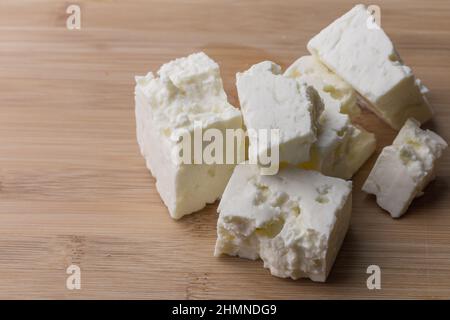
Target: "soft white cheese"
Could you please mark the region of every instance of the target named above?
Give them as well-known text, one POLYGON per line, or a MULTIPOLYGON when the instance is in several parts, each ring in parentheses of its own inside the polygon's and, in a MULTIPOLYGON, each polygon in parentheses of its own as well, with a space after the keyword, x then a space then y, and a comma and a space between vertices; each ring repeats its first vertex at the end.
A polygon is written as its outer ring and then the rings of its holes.
POLYGON ((350 125, 351 129, 348 130, 352 132, 351 133, 346 144, 336 152, 340 155, 333 165, 330 175, 333 176, 345 179, 350 179, 368 159, 374 152, 376 147, 376 142, 375 135, 356 125, 350 125))
POLYGON ((137 76, 135 90, 137 137, 141 152, 145 159, 148 168, 156 179, 156 187, 170 214, 173 218, 177 219, 185 215, 202 209, 207 203, 211 203, 220 197, 235 166, 231 164, 191 164, 174 161, 173 155, 179 148, 180 141, 176 137, 177 133, 183 130, 191 135, 194 130, 194 122, 201 122, 202 129, 215 128, 223 132, 227 128, 237 129, 242 127, 242 119, 240 111, 229 104, 223 88, 218 65, 205 54, 201 52, 183 58, 177 59, 162 66, 158 72, 159 77, 155 77, 151 72, 144 76, 137 76))
MULTIPOLYGON (((253 66, 245 72, 236 74, 238 94, 245 125, 248 130, 258 131, 262 129, 267 130, 275 129, 279 130, 279 139, 278 144, 272 142, 272 147, 278 147, 279 153, 279 162, 295 164, 308 160, 311 145, 316 139, 316 121, 322 110, 322 104, 316 92, 312 86, 302 85, 296 81, 281 75, 281 68, 273 62, 265 61, 253 66)), ((259 159, 263 155, 268 153, 268 145, 259 141, 260 135, 249 135, 249 159, 259 159)))
POLYGON ((367 100, 372 110, 392 127, 398 130, 410 116, 422 122, 426 121, 432 117, 432 110, 424 94, 426 90, 415 77, 410 68, 403 64, 390 39, 380 27, 373 27, 372 17, 364 5, 358 5, 335 21, 310 40, 307 46, 309 51, 330 69, 347 82, 363 97, 367 100))
POLYGON ((420 123, 413 119, 409 119, 402 128, 391 146, 385 147, 382 151, 363 187, 363 191, 376 195, 378 205, 390 213, 393 218, 397 218, 403 215, 407 210, 414 198, 422 194, 422 191, 430 181, 434 178, 437 160, 441 157, 443 150, 447 148, 447 144, 440 136, 429 130, 423 130, 419 127, 420 123))
POLYGON ((374 135, 352 124, 349 115, 358 115, 360 111, 356 101, 356 93, 347 83, 335 75, 312 56, 305 56, 300 58, 286 70, 285 76, 295 79, 299 82, 314 86, 324 104, 324 110, 319 118, 317 140, 311 148, 311 156, 309 161, 300 164, 300 168, 317 170, 326 175, 346 179, 350 179, 353 175, 371 155, 375 149, 375 139, 374 135))
POLYGON ((299 164, 299 167, 305 169, 310 169, 319 171, 326 175, 341 177, 339 172, 333 170, 335 163, 345 156, 349 139, 352 133, 349 117, 330 108, 325 107, 325 108, 319 120, 317 141, 312 145, 310 155, 310 160, 299 164))
POLYGON ((316 58, 313 56, 302 56, 297 60, 285 71, 284 75, 291 78, 300 79, 304 82, 314 87, 322 99, 325 106, 336 111, 352 116, 356 116, 360 114, 360 110, 357 104, 357 95, 351 86, 335 74, 325 66, 316 58))
POLYGON ((330 271, 348 229, 351 213, 351 182, 336 178, 327 177, 316 171, 304 170, 289 166, 280 170, 277 175, 269 176, 260 175, 257 167, 244 163, 236 167, 223 195, 218 208, 219 216, 217 227, 218 238, 216 244, 215 255, 226 254, 251 259, 261 258, 264 262, 264 267, 269 268, 272 274, 279 277, 289 277, 295 279, 307 277, 315 281, 325 281, 330 271))

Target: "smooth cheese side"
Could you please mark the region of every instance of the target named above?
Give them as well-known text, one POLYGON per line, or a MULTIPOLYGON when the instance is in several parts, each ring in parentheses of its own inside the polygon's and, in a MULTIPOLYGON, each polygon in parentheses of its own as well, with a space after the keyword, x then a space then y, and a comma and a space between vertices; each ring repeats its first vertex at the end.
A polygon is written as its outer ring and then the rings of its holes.
POLYGON ((371 23, 372 17, 364 5, 357 5, 332 23, 309 41, 307 47, 309 51, 330 69, 347 82, 364 98, 375 113, 393 128, 399 130, 408 118, 413 117, 422 123, 430 119, 432 115, 432 110, 424 94, 427 90, 414 75, 409 67, 403 64, 390 39, 382 29, 371 23))
POLYGON ((242 117, 240 111, 229 104, 223 88, 218 65, 205 54, 201 52, 183 58, 177 59, 162 66, 158 72, 158 77, 149 72, 146 76, 137 76, 135 90, 135 109, 137 132, 137 138, 141 153, 145 158, 147 167, 156 179, 156 187, 171 216, 176 219, 201 209, 208 203, 212 203, 220 197, 235 166, 231 164, 193 164, 174 161, 173 156, 174 152, 178 150, 181 142, 177 137, 177 133, 184 132, 191 136, 191 143, 194 143, 193 135, 195 123, 200 123, 203 130, 214 128, 219 130, 225 135, 225 128, 240 129, 242 125, 242 117))
POLYGON ((385 147, 382 151, 366 181, 363 186, 362 190, 376 196, 378 205, 390 213, 393 218, 398 218, 404 214, 407 210, 414 198, 421 195, 423 190, 426 186, 435 176, 435 171, 437 162, 448 145, 440 136, 429 130, 421 130, 419 122, 413 119, 408 119, 391 146, 385 147))
MULTIPOLYGON (((268 131, 272 129, 279 130, 279 142, 272 142, 274 147, 279 149, 279 163, 285 163, 296 164, 308 160, 311 145, 316 139, 316 132, 317 120, 322 110, 322 104, 313 86, 301 85, 296 81, 285 77, 281 74, 281 68, 273 62, 265 61, 253 66, 245 72, 236 74, 236 84, 243 117, 246 128, 254 132, 261 130, 268 131)), ((249 159, 257 159, 268 153, 268 145, 260 141, 260 135, 249 135, 249 159)))
POLYGON ((226 254, 251 259, 262 259, 266 268, 270 269, 271 274, 279 277, 296 279, 305 277, 324 283, 331 269, 349 226, 352 205, 351 196, 352 182, 325 176, 316 171, 304 170, 289 166, 280 170, 277 175, 269 176, 260 175, 257 166, 245 163, 237 166, 225 190, 218 208, 219 216, 217 227, 218 236, 215 249, 215 256, 226 254))
POLYGON ((375 136, 361 128, 353 125, 349 115, 355 116, 360 113, 356 100, 356 93, 347 83, 338 77, 325 67, 314 56, 304 56, 295 61, 286 71, 284 76, 295 79, 300 83, 313 86, 318 93, 324 104, 324 109, 318 121, 317 140, 311 147, 311 156, 309 161, 299 164, 300 168, 316 170, 326 175, 346 179, 350 179, 354 174, 374 152, 376 143, 375 136))

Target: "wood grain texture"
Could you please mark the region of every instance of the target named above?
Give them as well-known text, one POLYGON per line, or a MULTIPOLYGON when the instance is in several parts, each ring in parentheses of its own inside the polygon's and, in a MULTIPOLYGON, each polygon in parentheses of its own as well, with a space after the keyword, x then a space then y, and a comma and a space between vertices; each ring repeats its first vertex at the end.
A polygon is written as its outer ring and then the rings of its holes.
MULTIPOLYGON (((217 203, 179 221, 171 220, 155 189, 154 180, 146 169, 135 140, 133 87, 135 74, 143 74, 174 58, 203 50, 219 63, 230 102, 238 106, 234 75, 259 61, 269 59, 286 67, 300 56, 307 54, 306 42, 323 27, 352 7, 353 1, 163 1, 76 1, 81 6, 82 28, 79 32, 65 29, 67 1, 36 0, 32 1, 1 0, 0 8, 0 298, 178 298, 182 299, 225 298, 450 298, 450 154, 444 156, 436 179, 402 219, 393 220, 375 204, 374 198, 361 193, 360 188, 377 156, 373 155, 354 178, 353 211, 351 226, 328 282, 320 284, 305 280, 294 281, 272 277, 260 262, 228 257, 216 258, 212 256, 216 235, 217 203), (82 268, 82 290, 70 291, 65 288, 66 269, 73 262, 82 268), (371 291, 366 288, 366 268, 373 263, 382 268, 382 290, 371 291)), ((446 0, 415 1, 373 1, 381 6, 382 23, 405 61, 431 90, 430 100, 436 111, 434 119, 426 126, 436 131, 448 141, 450 137, 450 2, 446 0)), ((396 133, 370 113, 365 112, 357 121, 376 134, 378 141, 377 153, 392 140, 396 133)))

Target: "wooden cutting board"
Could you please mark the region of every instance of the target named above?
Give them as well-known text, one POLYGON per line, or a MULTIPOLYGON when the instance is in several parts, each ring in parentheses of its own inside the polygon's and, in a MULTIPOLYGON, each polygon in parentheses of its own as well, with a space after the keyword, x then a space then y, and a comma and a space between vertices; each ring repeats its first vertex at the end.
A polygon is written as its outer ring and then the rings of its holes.
MULTIPOLYGON (((450 152, 444 156, 436 179, 414 203, 405 217, 394 221, 375 204, 374 198, 363 194, 360 189, 382 147, 392 142, 395 132, 367 111, 356 121, 377 135, 377 151, 354 177, 353 212, 350 229, 327 283, 321 284, 305 280, 294 281, 272 277, 260 262, 228 257, 216 258, 212 255, 216 237, 217 203, 179 221, 172 220, 155 189, 155 182, 146 169, 135 139, 134 100, 134 74, 142 75, 172 59, 203 50, 220 64, 225 87, 231 103, 238 106, 234 74, 261 60, 274 60, 285 68, 300 56, 307 54, 306 43, 317 32, 353 6, 353 1, 137 1, 77 1, 81 8, 81 30, 67 30, 66 25, 68 1, 33 0, 1 0, 0 10, 0 298, 178 298, 182 299, 225 298, 450 298, 450 152), (66 269, 71 263, 81 267, 81 290, 68 290, 66 269), (368 265, 378 265, 381 269, 381 290, 367 290, 368 265)), ((436 111, 434 119, 426 125, 450 141, 450 1, 373 1, 381 7, 381 22, 405 61, 431 90, 429 98, 436 111)))

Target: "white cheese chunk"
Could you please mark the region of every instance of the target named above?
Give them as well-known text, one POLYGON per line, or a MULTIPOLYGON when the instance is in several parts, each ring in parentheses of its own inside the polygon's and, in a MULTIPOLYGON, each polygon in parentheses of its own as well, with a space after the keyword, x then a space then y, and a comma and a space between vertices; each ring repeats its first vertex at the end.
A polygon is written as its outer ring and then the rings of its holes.
POLYGON ((220 197, 235 166, 231 164, 193 164, 174 161, 173 153, 178 150, 180 141, 174 138, 181 129, 192 135, 195 122, 200 123, 202 129, 215 128, 223 131, 228 128, 237 129, 242 127, 242 119, 240 111, 229 104, 223 88, 218 65, 205 54, 201 52, 183 58, 177 59, 162 66, 158 72, 159 78, 150 73, 143 77, 137 76, 135 90, 137 137, 141 152, 145 159, 148 168, 156 179, 156 187, 171 216, 176 219, 201 209, 208 203, 212 203, 220 197))
MULTIPOLYGON (((265 61, 255 65, 245 72, 236 74, 238 94, 245 125, 247 129, 257 131, 261 129, 269 130, 274 129, 279 130, 279 136, 278 147, 274 141, 273 143, 279 149, 279 162, 295 164, 308 160, 311 145, 316 139, 316 121, 322 110, 322 104, 312 86, 301 85, 294 80, 284 77, 279 66, 269 61, 265 61)), ((268 146, 258 141, 259 135, 249 135, 249 159, 259 159, 261 154, 268 154, 268 146)))
POLYGON ((317 141, 312 145, 310 155, 311 153, 310 160, 299 164, 299 167, 305 169, 310 169, 319 171, 326 175, 340 177, 340 173, 333 170, 334 166, 341 158, 345 156, 349 139, 352 133, 349 117, 330 108, 325 107, 325 108, 319 120, 317 141))
POLYGON ((437 160, 441 157, 443 150, 447 148, 447 144, 440 136, 429 130, 423 130, 419 127, 420 123, 413 119, 409 119, 405 124, 398 134, 392 145, 383 149, 362 189, 368 193, 376 195, 378 205, 390 213, 393 218, 398 218, 404 214, 415 197, 420 196, 426 185, 434 178, 436 165, 437 160))
POLYGON ((357 95, 351 86, 335 74, 325 66, 316 58, 313 56, 302 56, 297 60, 285 71, 284 75, 291 78, 300 79, 304 82, 314 87, 319 94, 323 101, 324 105, 345 114, 352 116, 356 116, 360 114, 360 110, 357 104, 357 95))
POLYGON ((261 258, 266 268, 270 269, 271 274, 280 277, 297 279, 307 277, 315 281, 325 281, 330 271, 348 229, 351 215, 351 182, 331 177, 327 177, 316 171, 304 170, 289 166, 280 170, 277 175, 269 176, 260 175, 257 167, 244 163, 236 167, 223 195, 218 208, 219 216, 217 227, 218 238, 216 243, 215 256, 226 254, 251 259, 261 258))
POLYGON ((312 56, 305 56, 300 58, 286 70, 285 76, 296 79, 298 82, 313 86, 318 93, 324 104, 324 110, 319 119, 318 126, 317 140, 311 148, 311 156, 309 161, 300 164, 300 168, 317 170, 326 175, 346 179, 350 179, 353 175, 371 155, 375 149, 375 139, 374 135, 352 124, 349 115, 358 115, 360 111, 356 101, 356 95, 353 89, 345 82, 330 71, 312 56))
POLYGON ((347 82, 366 100, 373 111, 393 128, 398 130, 410 116, 423 123, 432 117, 432 110, 424 94, 426 90, 415 77, 410 68, 403 64, 390 39, 381 28, 371 23, 372 17, 364 5, 358 5, 335 21, 310 40, 307 46, 309 51, 330 69, 347 82))
POLYGON ((345 145, 337 151, 340 155, 334 163, 330 174, 329 175, 346 179, 350 179, 369 158, 374 153, 376 146, 376 142, 375 135, 356 125, 351 125, 351 132, 346 145, 345 145))
MULTIPOLYGON (((312 146, 311 157, 310 161, 302 163, 298 167, 305 169, 310 169, 319 171, 325 175, 345 179, 350 179, 355 174, 374 152, 376 147, 376 142, 375 135, 356 125, 349 124, 339 132, 335 129, 337 122, 333 122, 325 120, 320 123, 318 141, 312 146)), ((322 114, 327 116, 327 111, 322 114)))

